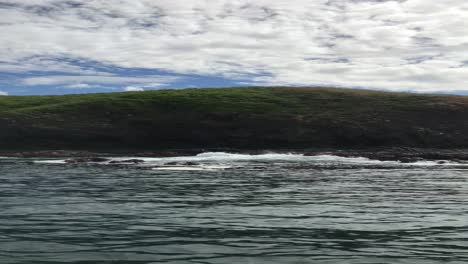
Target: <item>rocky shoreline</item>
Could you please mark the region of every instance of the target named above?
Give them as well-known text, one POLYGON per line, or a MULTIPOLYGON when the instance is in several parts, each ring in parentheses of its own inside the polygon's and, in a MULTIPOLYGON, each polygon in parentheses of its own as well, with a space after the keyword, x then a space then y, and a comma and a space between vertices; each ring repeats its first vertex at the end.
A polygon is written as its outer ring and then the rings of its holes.
POLYGON ((374 149, 348 149, 344 150, 328 149, 279 149, 255 150, 233 149, 174 149, 150 151, 87 151, 65 150, 15 151, 0 151, 0 156, 9 157, 32 158, 63 158, 72 159, 76 162, 90 162, 88 161, 103 159, 103 157, 164 157, 187 156, 193 156, 205 152, 223 152, 247 154, 279 153, 291 153, 302 154, 307 156, 322 155, 334 155, 344 157, 363 157, 375 160, 388 161, 413 162, 424 160, 445 160, 457 162, 458 161, 468 161, 468 149, 431 149, 409 148, 402 147, 400 148, 374 149))

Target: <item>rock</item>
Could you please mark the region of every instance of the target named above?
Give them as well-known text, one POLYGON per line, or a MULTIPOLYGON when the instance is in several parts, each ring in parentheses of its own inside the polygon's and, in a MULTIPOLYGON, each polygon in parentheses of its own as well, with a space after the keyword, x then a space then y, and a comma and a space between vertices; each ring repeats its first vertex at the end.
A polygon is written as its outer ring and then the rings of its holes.
POLYGON ((421 160, 420 158, 414 157, 402 157, 404 158, 400 158, 399 161, 402 163, 413 163, 421 160))
POLYGON ((196 166, 201 164, 194 162, 186 162, 184 163, 183 164, 183 165, 190 166, 196 166))
POLYGON ((174 161, 172 162, 165 163, 165 165, 169 165, 172 166, 176 165, 189 166, 196 166, 201 164, 194 162, 178 162, 174 161))
POLYGON ((144 161, 145 160, 137 159, 130 159, 126 160, 117 160, 111 161, 108 163, 113 164, 129 163, 140 164, 138 163, 143 163, 144 161))
POLYGON ((67 163, 79 163, 96 162, 105 162, 109 160, 110 159, 98 157, 81 157, 83 158, 78 158, 68 159, 64 161, 67 163))

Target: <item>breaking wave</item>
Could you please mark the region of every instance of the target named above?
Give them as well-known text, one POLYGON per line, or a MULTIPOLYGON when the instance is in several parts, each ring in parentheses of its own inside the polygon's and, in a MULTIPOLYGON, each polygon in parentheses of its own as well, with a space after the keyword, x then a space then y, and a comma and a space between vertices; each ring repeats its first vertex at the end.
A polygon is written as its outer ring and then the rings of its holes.
MULTIPOLYGON (((333 164, 337 165, 341 164, 354 165, 369 165, 406 166, 468 166, 468 164, 448 161, 420 161, 409 163, 403 163, 399 161, 383 161, 371 159, 363 157, 344 157, 333 155, 316 155, 312 156, 294 153, 280 153, 250 154, 243 154, 220 152, 206 152, 193 156, 165 157, 156 158, 150 157, 124 157, 110 158, 105 162, 100 162, 103 164, 108 164, 111 162, 124 162, 125 160, 134 159, 142 160, 144 164, 158 164, 191 162, 202 163, 230 163, 254 161, 263 162, 307 162, 325 164, 333 164)), ((53 164, 65 164, 66 160, 38 160, 34 163, 53 164)), ((217 168, 204 168, 194 166, 186 166, 185 170, 208 170, 217 168)), ((184 167, 178 166, 172 167, 168 166, 163 168, 156 168, 163 170, 184 170, 184 167)))

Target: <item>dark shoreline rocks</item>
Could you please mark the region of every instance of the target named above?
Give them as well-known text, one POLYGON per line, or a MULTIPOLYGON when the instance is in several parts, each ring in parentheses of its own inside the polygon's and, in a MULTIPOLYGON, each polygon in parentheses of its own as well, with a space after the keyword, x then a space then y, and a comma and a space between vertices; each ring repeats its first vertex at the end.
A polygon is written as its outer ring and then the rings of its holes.
POLYGON ((77 158, 73 158, 67 159, 64 161, 67 163, 89 163, 89 162, 93 163, 97 163, 109 161, 109 159, 100 157, 81 157, 77 158))
POLYGON ((138 159, 129 159, 127 160, 114 160, 109 162, 109 164, 129 164, 127 163, 134 164, 139 164, 144 162, 144 160, 138 159))

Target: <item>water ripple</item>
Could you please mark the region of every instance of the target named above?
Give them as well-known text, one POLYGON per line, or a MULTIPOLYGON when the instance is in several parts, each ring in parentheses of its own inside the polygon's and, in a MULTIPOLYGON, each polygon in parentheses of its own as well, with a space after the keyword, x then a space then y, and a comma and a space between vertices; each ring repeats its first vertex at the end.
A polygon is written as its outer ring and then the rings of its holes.
POLYGON ((466 263, 468 259, 468 204, 468 169, 448 167, 411 167, 383 168, 379 165, 358 167, 336 166, 327 170, 327 164, 310 164, 306 161, 283 160, 225 161, 237 169, 213 171, 160 171, 100 166, 57 164, 35 164, 27 160, 18 159, 0 163, 0 263, 172 263, 411 263, 466 263), (251 170, 260 166, 264 169, 251 170))

